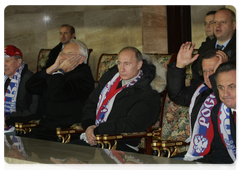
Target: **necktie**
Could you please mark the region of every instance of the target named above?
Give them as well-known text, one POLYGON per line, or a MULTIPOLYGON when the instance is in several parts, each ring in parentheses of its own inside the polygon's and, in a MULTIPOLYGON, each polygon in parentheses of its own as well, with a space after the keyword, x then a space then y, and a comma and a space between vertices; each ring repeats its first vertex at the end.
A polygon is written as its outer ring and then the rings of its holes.
POLYGON ((217 49, 222 50, 224 46, 222 45, 217 44, 217 49))
POLYGON ((238 131, 239 131, 239 120, 238 115, 236 111, 233 111, 233 115, 234 123, 238 131))

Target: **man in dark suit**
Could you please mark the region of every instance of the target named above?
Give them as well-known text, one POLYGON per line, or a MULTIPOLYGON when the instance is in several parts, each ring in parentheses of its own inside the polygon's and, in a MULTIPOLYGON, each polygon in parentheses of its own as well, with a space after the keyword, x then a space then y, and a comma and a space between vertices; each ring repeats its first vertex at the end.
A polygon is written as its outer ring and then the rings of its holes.
MULTIPOLYGON (((213 40, 208 41, 201 46, 198 51, 199 56, 200 56, 210 49, 218 49, 223 50, 228 56, 230 61, 231 60, 236 60, 236 18, 235 14, 232 10, 225 8, 221 8, 215 13, 214 18, 214 32, 215 38, 211 39, 213 40)), ((192 71, 193 77, 191 81, 191 84, 199 84, 203 81, 203 77, 199 75, 199 70, 200 72, 201 68, 198 58, 197 60, 195 60, 193 64, 192 71)))
POLYGON ((230 61, 220 65, 216 71, 215 75, 215 79, 217 84, 217 88, 219 93, 219 97, 221 101, 214 107, 211 113, 211 117, 213 125, 214 131, 214 137, 211 146, 214 151, 213 154, 213 163, 233 163, 236 158, 236 62, 230 61))
POLYGON ((64 128, 69 127, 75 123, 81 121, 82 113, 82 109, 84 104, 88 97, 94 89, 94 82, 91 71, 90 67, 85 63, 88 57, 88 49, 86 45, 82 42, 78 40, 72 39, 64 48, 59 55, 54 64, 47 68, 34 74, 26 83, 26 89, 29 93, 33 94, 37 94, 42 97, 37 112, 35 120, 40 119, 39 127, 32 129, 31 133, 27 133, 28 136, 36 138, 56 141, 57 138, 56 133, 56 128, 59 127, 64 128))
POLYGON ((214 13, 215 15, 216 11, 209 11, 206 15, 204 23, 205 27, 205 32, 207 36, 206 38, 206 42, 211 40, 215 37, 214 34, 214 13))
POLYGON ((48 58, 49 56, 49 58, 46 64, 46 68, 50 67, 54 63, 60 52, 61 52, 65 45, 69 43, 71 39, 76 38, 75 35, 75 30, 73 26, 67 24, 63 24, 60 29, 59 34, 60 39, 60 43, 50 51, 48 58))

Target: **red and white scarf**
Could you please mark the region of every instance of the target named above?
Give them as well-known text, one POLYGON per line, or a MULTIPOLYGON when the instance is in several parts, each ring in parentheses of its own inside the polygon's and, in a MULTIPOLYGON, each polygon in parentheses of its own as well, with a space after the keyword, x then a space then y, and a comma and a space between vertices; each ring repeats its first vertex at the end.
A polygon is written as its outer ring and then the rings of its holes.
MULTIPOLYGON (((218 103, 213 92, 205 100, 202 105, 200 109, 196 120, 194 126, 193 133, 191 130, 190 137, 185 141, 187 142, 191 142, 188 150, 184 158, 184 160, 191 161, 201 158, 209 152, 211 148, 211 143, 213 138, 214 130, 213 132, 213 127, 211 119, 211 112, 212 108, 218 103)), ((198 88, 195 92, 192 98, 192 100, 189 109, 189 120, 191 121, 191 115, 193 107, 195 103, 195 101, 199 94, 209 88, 205 85, 203 84, 198 87, 198 88)), ((191 126, 191 122, 190 123, 191 126)))
POLYGON ((117 87, 121 79, 119 75, 119 72, 115 74, 113 78, 107 83, 101 92, 98 103, 96 111, 96 120, 95 124, 98 126, 101 123, 106 121, 112 109, 113 104, 115 100, 116 95, 120 92, 125 88, 133 85, 141 78, 142 74, 142 70, 140 70, 140 72, 136 78, 128 84, 122 87, 117 89, 117 87))
MULTIPOLYGON (((115 74, 111 80, 107 83, 101 92, 99 96, 99 98, 96 111, 96 118, 95 125, 97 126, 101 123, 105 122, 107 119, 112 109, 115 99, 116 95, 120 92, 125 88, 133 85, 141 78, 143 74, 142 70, 140 70, 138 75, 134 80, 122 87, 117 89, 117 87, 121 79, 119 73, 119 72, 115 74)), ((85 132, 80 135, 80 140, 84 140, 87 144, 88 143, 85 132)))

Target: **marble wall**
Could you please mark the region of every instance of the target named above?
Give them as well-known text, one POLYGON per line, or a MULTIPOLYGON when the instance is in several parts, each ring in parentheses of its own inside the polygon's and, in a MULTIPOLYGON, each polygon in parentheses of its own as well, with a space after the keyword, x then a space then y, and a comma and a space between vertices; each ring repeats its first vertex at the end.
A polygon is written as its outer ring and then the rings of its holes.
POLYGON ((66 23, 74 26, 76 31, 76 38, 86 43, 88 47, 93 49, 89 62, 92 70, 93 76, 95 77, 98 60, 102 53, 118 53, 120 49, 126 46, 135 46, 141 51, 147 53, 167 53, 166 13, 165 6, 7 6, 4 11, 5 15, 4 31, 5 35, 4 40, 4 45, 12 44, 20 48, 23 53, 25 62, 28 64, 31 71, 36 72, 37 58, 40 49, 45 48, 54 48, 59 42, 59 29, 61 25, 66 23))
POLYGON ((143 52, 146 53, 161 53, 166 54, 168 53, 167 28, 166 6, 142 6, 142 27, 143 33, 142 31, 143 41, 143 52))
MULTIPOLYGON (((31 71, 36 72, 38 52, 43 48, 54 48, 59 42, 59 29, 61 25, 66 23, 74 26, 76 31, 76 38, 86 43, 89 48, 93 49, 89 62, 94 78, 96 74, 96 69, 99 57, 103 53, 118 53, 120 49, 126 46, 134 46, 144 53, 168 53, 167 40, 167 25, 166 6, 161 5, 139 6, 84 6, 67 6, 6 6, 4 13, 4 45, 12 44, 20 48, 23 53, 25 62, 28 64, 31 71)), ((201 42, 205 40, 206 36, 204 30, 204 22, 205 14, 210 10, 216 10, 224 6, 191 6, 192 37, 192 41, 196 43, 196 48, 200 48, 201 42)))
POLYGON ((229 8, 235 12, 236 16, 237 24, 237 28, 239 32, 240 30, 240 1, 238 0, 226 0, 226 1, 225 3, 227 8, 229 8))

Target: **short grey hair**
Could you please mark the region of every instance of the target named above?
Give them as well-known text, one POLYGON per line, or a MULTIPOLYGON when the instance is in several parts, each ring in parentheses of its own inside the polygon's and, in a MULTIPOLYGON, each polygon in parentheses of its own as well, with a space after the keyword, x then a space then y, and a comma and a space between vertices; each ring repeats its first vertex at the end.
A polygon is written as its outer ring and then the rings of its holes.
POLYGON ((18 55, 14 55, 13 57, 17 60, 18 59, 22 59, 22 57, 18 55))
POLYGON ((73 39, 72 40, 71 38, 70 43, 74 43, 78 44, 80 52, 81 52, 81 55, 85 56, 85 58, 84 63, 87 64, 88 58, 88 49, 86 45, 86 44, 79 40, 73 39))
POLYGON ((23 62, 23 58, 22 57, 18 55, 13 55, 15 56, 11 56, 15 58, 15 60, 21 59, 22 60, 21 63, 23 62))

